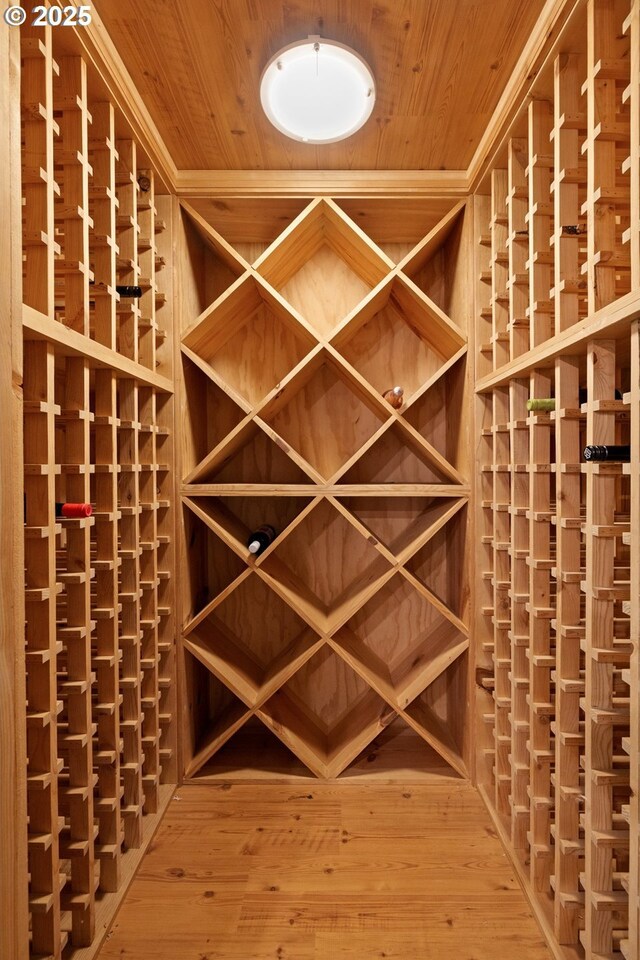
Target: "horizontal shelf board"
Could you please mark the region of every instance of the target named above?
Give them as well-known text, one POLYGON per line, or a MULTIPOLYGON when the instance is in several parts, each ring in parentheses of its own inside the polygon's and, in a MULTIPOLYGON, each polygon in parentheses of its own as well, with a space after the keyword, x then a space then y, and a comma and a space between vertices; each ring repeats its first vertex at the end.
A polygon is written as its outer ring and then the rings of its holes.
POLYGON ((551 366, 556 357, 573 353, 592 339, 602 339, 628 337, 630 321, 640 318, 640 290, 633 290, 585 319, 575 324, 495 371, 476 382, 476 392, 483 393, 505 384, 510 380, 523 375, 533 368, 551 366))
POLYGON ((112 370, 118 376, 135 379, 141 383, 147 384, 169 394, 173 394, 174 390, 172 381, 95 341, 40 313, 24 303, 22 309, 22 318, 25 340, 43 340, 55 344, 58 355, 83 357, 92 368, 112 370))
POLYGON ((224 484, 183 484, 181 491, 182 496, 289 496, 302 497, 328 495, 337 497, 344 496, 375 497, 383 496, 404 497, 469 497, 471 487, 467 484, 429 484, 411 483, 335 484, 248 484, 226 483, 224 484))

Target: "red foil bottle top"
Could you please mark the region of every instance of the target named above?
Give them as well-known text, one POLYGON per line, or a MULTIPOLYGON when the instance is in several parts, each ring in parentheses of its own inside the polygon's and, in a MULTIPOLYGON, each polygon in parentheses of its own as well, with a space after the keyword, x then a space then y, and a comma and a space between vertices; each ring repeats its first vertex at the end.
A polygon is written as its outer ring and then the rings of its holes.
POLYGON ((73 519, 89 517, 92 515, 92 505, 87 503, 64 503, 61 510, 62 516, 69 519, 73 519))

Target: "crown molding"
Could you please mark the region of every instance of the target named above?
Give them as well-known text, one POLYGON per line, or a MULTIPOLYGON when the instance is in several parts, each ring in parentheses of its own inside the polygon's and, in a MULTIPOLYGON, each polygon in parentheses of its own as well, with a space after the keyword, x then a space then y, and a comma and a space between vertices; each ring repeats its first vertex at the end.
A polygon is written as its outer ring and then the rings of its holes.
POLYGON ((82 54, 104 84, 106 93, 120 109, 134 136, 156 170, 163 188, 179 197, 220 198, 243 198, 264 197, 281 198, 326 196, 359 198, 386 197, 398 199, 444 197, 459 199, 475 191, 492 163, 524 101, 531 92, 542 66, 556 46, 561 33, 574 11, 584 4, 586 0, 546 0, 541 16, 529 38, 470 163, 467 170, 178 170, 148 110, 142 102, 132 78, 96 10, 92 9, 92 22, 88 27, 72 29, 82 54))
POLYGON ((233 198, 270 197, 293 197, 310 198, 318 196, 361 198, 367 197, 422 198, 443 197, 460 198, 468 194, 468 179, 465 171, 358 170, 354 171, 278 170, 259 171, 247 170, 179 170, 176 179, 176 192, 179 197, 210 197, 233 198))

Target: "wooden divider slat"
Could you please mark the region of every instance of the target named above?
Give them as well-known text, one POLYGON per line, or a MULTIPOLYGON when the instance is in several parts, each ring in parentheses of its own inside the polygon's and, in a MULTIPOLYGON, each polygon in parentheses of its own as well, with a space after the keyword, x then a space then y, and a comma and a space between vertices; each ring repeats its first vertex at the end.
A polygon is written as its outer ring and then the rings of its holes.
MULTIPOLYGON (((629 238, 631 271, 631 289, 640 288, 640 0, 631 0, 631 10, 628 18, 629 62, 629 94, 628 99, 630 118, 630 137, 628 163, 630 202, 629 238)), ((623 171, 627 168, 623 162, 623 171)))
POLYGON ((511 758, 512 752, 511 626, 509 543, 510 531, 509 507, 511 500, 511 489, 509 469, 510 449, 508 428, 509 414, 509 394, 507 390, 500 390, 493 393, 493 459, 492 463, 493 479, 493 602, 496 725, 496 806, 499 812, 511 816, 512 778, 511 758))
MULTIPOLYGON (((117 284, 125 286, 138 286, 142 280, 138 255, 138 244, 140 229, 137 204, 139 191, 137 167, 137 151, 135 142, 130 140, 116 140, 118 156, 116 167, 116 194, 118 201, 118 213, 116 219, 116 233, 119 251, 116 266, 117 284)), ((120 353, 138 362, 139 358, 139 325, 141 312, 138 298, 132 298, 121 295, 116 307, 117 319, 117 348, 120 353)))
POLYGON ((476 421, 479 427, 477 489, 476 539, 478 556, 481 558, 476 578, 477 601, 479 612, 477 633, 476 690, 479 751, 477 770, 478 780, 495 796, 497 747, 496 738, 496 645, 493 621, 494 610, 493 557, 494 516, 493 505, 493 432, 491 428, 493 403, 491 397, 478 397, 476 421))
POLYGON ((492 171, 491 184, 491 290, 493 362, 494 370, 510 359, 509 336, 509 298, 507 284, 509 277, 509 257, 507 247, 508 228, 507 205, 507 195, 509 186, 508 173, 506 169, 492 171))
POLYGON ((615 298, 629 289, 628 276, 629 263, 628 255, 617 254, 617 219, 628 207, 628 186, 620 186, 616 158, 616 139, 602 136, 603 127, 615 128, 622 115, 621 98, 616 94, 616 81, 599 75, 597 65, 602 59, 620 59, 628 48, 627 42, 621 38, 623 14, 622 5, 614 0, 587 0, 587 77, 585 86, 587 97, 587 138, 583 145, 587 158, 587 195, 584 207, 590 227, 587 236, 587 259, 583 267, 588 283, 588 308, 590 313, 612 302, 615 298))
POLYGON ((508 324, 510 351, 510 358, 513 359, 527 350, 529 345, 528 284, 526 269, 529 230, 527 224, 527 181, 526 177, 527 155, 527 143, 525 139, 510 139, 508 146, 508 189, 506 202, 508 219, 508 276, 507 285, 509 300, 509 320, 508 324))
POLYGON ((556 525, 556 564, 553 573, 556 580, 556 611, 555 632, 556 654, 555 687, 555 801, 554 930, 559 943, 569 945, 578 943, 580 850, 585 845, 580 841, 579 816, 584 805, 583 790, 580 785, 580 716, 579 712, 580 678, 583 661, 580 646, 581 601, 579 581, 565 574, 575 573, 582 577, 580 521, 581 509, 581 475, 572 468, 580 463, 580 421, 574 416, 565 415, 562 411, 577 411, 579 407, 579 362, 577 358, 558 358, 555 363, 556 525))
POLYGON ((509 539, 510 581, 505 583, 509 590, 511 607, 510 638, 511 720, 511 767, 512 783, 511 806, 511 836, 514 849, 527 851, 530 847, 529 832, 530 802, 530 734, 528 700, 529 694, 529 668, 527 657, 529 626, 529 578, 527 564, 529 553, 529 533, 527 516, 530 500, 530 478, 525 469, 529 453, 529 443, 526 406, 529 393, 527 380, 510 382, 509 434, 510 438, 510 535, 509 539))
POLYGON ((53 112, 53 76, 57 68, 53 60, 51 27, 33 28, 24 26, 21 31, 22 54, 21 93, 24 144, 22 155, 23 170, 22 187, 24 200, 23 217, 23 298, 31 307, 50 317, 54 316, 54 256, 57 250, 54 234, 54 197, 57 186, 54 177, 54 133, 58 131, 53 112))
MULTIPOLYGON (((614 706, 614 669, 611 663, 597 660, 592 653, 596 649, 613 650, 613 603, 608 599, 600 599, 594 594, 597 588, 612 586, 614 581, 614 538, 597 537, 593 527, 614 523, 616 476, 587 466, 586 491, 586 559, 585 636, 587 650, 585 676, 585 808, 588 813, 585 823, 585 918, 584 945, 586 954, 609 956, 613 951, 613 913, 599 907, 599 898, 613 892, 614 846, 600 842, 601 838, 615 829, 612 785, 607 775, 613 771, 614 761, 613 724, 599 723, 598 712, 612 710, 614 706)), ((615 412, 595 411, 593 401, 608 399, 613 395, 615 380, 615 342, 598 340, 587 345, 587 386, 589 402, 587 414, 587 442, 604 445, 615 442, 615 412)))
POLYGON ((137 216, 139 229, 138 246, 138 259, 140 270, 140 276, 144 282, 143 293, 139 303, 140 313, 138 331, 139 342, 138 351, 139 362, 152 369, 156 367, 156 347, 158 330, 156 320, 156 245, 155 222, 156 218, 154 176, 153 171, 148 169, 137 170, 138 200, 137 216))
POLYGON ((117 242, 116 219, 118 205, 115 168, 118 156, 115 144, 115 117, 113 104, 103 101, 92 105, 92 123, 90 139, 90 155, 93 173, 91 181, 90 208, 93 225, 91 236, 91 255, 94 278, 91 335, 98 341, 112 350, 116 350, 116 258, 120 252, 117 242))
POLYGON ((530 337, 525 349, 533 348, 548 338, 552 334, 553 321, 550 291, 552 286, 553 258, 550 242, 553 222, 550 206, 550 188, 554 161, 550 151, 550 137, 553 121, 553 105, 545 100, 533 100, 529 106, 528 117, 528 159, 527 174, 529 195, 527 222, 529 238, 528 255, 529 298, 528 313, 530 337))
MULTIPOLYGON (((532 886, 536 891, 545 892, 549 890, 552 867, 551 828, 551 778, 553 771, 553 741, 550 728, 549 711, 553 714, 551 671, 555 663, 555 654, 552 649, 550 615, 554 600, 550 568, 555 546, 552 540, 551 511, 553 494, 551 473, 547 470, 533 470, 530 475, 529 506, 528 518, 529 524, 529 648, 530 800, 530 874, 532 886)), ((534 467, 549 467, 551 460, 551 420, 548 413, 534 413, 529 414, 529 463, 534 467)), ((535 397, 546 397, 552 392, 549 375, 534 370, 529 379, 529 395, 535 397)))
POLYGON ((81 57, 63 57, 59 64, 59 73, 54 83, 54 107, 59 113, 60 136, 53 154, 62 169, 60 184, 61 196, 56 203, 57 219, 56 239, 61 248, 61 259, 55 262, 55 284, 56 316, 68 327, 86 335, 89 333, 89 282, 92 277, 89 262, 89 183, 88 134, 90 119, 87 104, 87 80, 86 65, 81 57))
POLYGON ((95 374, 94 424, 93 428, 96 471, 93 479, 95 515, 94 535, 95 543, 95 582, 94 609, 102 612, 95 616, 96 656, 96 698, 94 714, 97 729, 94 759, 97 774, 96 815, 98 824, 97 853, 100 863, 100 890, 113 893, 119 889, 121 880, 123 829, 121 813, 120 758, 121 753, 120 708, 122 700, 119 683, 120 663, 119 628, 119 575, 122 564, 118 551, 119 514, 118 503, 118 446, 117 379, 110 370, 98 370, 95 374))
MULTIPOLYGON (((156 562, 159 581, 157 587, 157 616, 159 620, 157 630, 159 665, 158 671, 159 723, 159 754, 161 783, 174 783, 178 778, 177 737, 176 725, 167 721, 177 713, 175 674, 176 664, 175 644, 176 602, 173 579, 170 575, 175 563, 173 491, 174 477, 171 471, 163 469, 157 472, 156 483, 159 507, 157 513, 157 547, 156 562)), ((173 438, 174 434, 173 403, 167 401, 167 396, 155 391, 155 430, 156 462, 165 465, 173 463, 174 457, 173 438)))
POLYGON ((118 488, 120 518, 120 557, 122 561, 120 583, 119 604, 121 608, 121 623, 120 642, 122 653, 120 684, 123 699, 120 730, 122 741, 121 776, 124 792, 122 813, 124 821, 125 847, 139 847, 142 837, 142 809, 144 801, 142 778, 143 751, 142 740, 141 683, 142 679, 140 642, 143 634, 141 626, 140 605, 141 594, 140 573, 142 550, 140 534, 139 457, 139 436, 140 432, 138 388, 133 380, 122 379, 118 383, 118 437, 120 474, 118 488))
POLYGON ((160 711, 158 677, 159 660, 158 639, 158 587, 160 583, 157 556, 159 546, 157 517, 159 507, 158 482, 158 464, 156 452, 156 397, 152 388, 138 388, 139 413, 141 428, 138 438, 140 463, 142 468, 139 478, 140 515, 139 520, 141 554, 140 563, 140 624, 142 636, 140 652, 142 677, 141 686, 142 719, 143 781, 145 812, 153 813, 157 809, 160 773, 159 739, 160 735, 159 718, 160 711))
POLYGON ((552 131, 554 158, 554 178, 551 185, 554 208, 554 229, 553 236, 554 258, 553 293, 555 304, 555 320, 553 333, 558 333, 578 322, 586 310, 586 281, 579 270, 583 259, 581 249, 586 243, 586 221, 581 212, 581 205, 586 188, 586 170, 580 175, 580 142, 578 125, 582 122, 586 126, 586 116, 582 104, 580 88, 580 56, 575 53, 560 53, 554 61, 554 122, 552 131))
MULTIPOLYGON (((491 232, 476 236, 474 248, 476 285, 475 307, 477 347, 475 364, 476 380, 492 371, 493 364, 493 346, 491 338, 493 330, 492 311, 492 240, 491 232)), ((474 198, 474 226, 481 224, 489 224, 491 213, 491 198, 479 195, 474 198)))
MULTIPOLYGON (((630 829, 629 866, 629 929, 627 957, 637 956, 640 951, 640 591, 636 588, 640 580, 640 551, 637 546, 640 536, 640 321, 635 321, 632 326, 631 341, 630 397, 631 433, 630 528, 629 536, 630 545, 635 547, 631 552, 630 582, 635 586, 631 592, 630 615, 630 634, 632 645, 629 674, 630 714, 629 745, 630 767, 629 825, 630 829)), ((639 4, 634 2, 633 8, 636 27, 635 42, 639 39, 638 28, 639 4)), ((640 111, 640 103, 636 100, 635 109, 640 111)))
MULTIPOLYGON (((95 931, 94 873, 93 741, 91 690, 93 681, 91 648, 92 644, 90 526, 95 521, 89 520, 62 520, 61 550, 58 565, 58 578, 63 579, 64 589, 58 600, 58 635, 62 637, 62 650, 58 658, 59 687, 62 691, 63 711, 59 718, 58 748, 64 761, 61 812, 65 822, 61 839, 61 850, 68 849, 70 858, 70 879, 62 893, 63 903, 74 901, 71 910, 73 947, 91 945, 95 931)), ((58 451, 65 465, 80 467, 79 471, 65 472, 58 478, 56 500, 60 502, 90 503, 89 394, 89 367, 81 358, 68 358, 65 363, 63 385, 61 392, 62 428, 58 430, 58 451)), ((88 290, 85 289, 84 313, 88 317, 88 290)))

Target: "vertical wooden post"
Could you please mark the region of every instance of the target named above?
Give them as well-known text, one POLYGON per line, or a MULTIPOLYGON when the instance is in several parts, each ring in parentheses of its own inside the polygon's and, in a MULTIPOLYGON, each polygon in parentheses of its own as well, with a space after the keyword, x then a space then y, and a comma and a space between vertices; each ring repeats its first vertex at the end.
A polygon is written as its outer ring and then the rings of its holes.
POLYGON ((3 411, 0 429, 0 549, 2 556, 12 558, 4 576, 0 578, 0 780, 0 884, 3 893, 0 908, 0 956, 25 960, 28 951, 27 898, 26 744, 24 628, 22 452, 22 349, 21 310, 22 298, 20 234, 20 128, 19 89, 20 39, 18 30, 2 29, 0 33, 0 128, 3 132, 0 142, 0 204, 3 214, 0 224, 0 261, 4 266, 4 280, 0 287, 0 314, 3 319, 3 335, 0 347, 0 404, 3 411))
POLYGON ((140 559, 142 551, 140 540, 139 458, 139 430, 138 389, 134 380, 122 379, 118 383, 119 406, 119 464, 122 472, 119 483, 119 497, 121 540, 120 556, 122 560, 120 592, 119 596, 122 607, 120 640, 123 650, 123 658, 120 682, 123 699, 121 730, 123 742, 123 754, 121 767, 124 789, 124 804, 123 808, 125 843, 127 847, 139 847, 142 837, 142 809, 144 800, 142 781, 141 681, 140 644, 141 635, 140 612, 140 559))
POLYGON ((91 335, 99 342, 112 349, 116 349, 116 257, 118 253, 116 223, 117 206, 115 167, 118 156, 115 144, 114 110, 112 104, 104 101, 93 105, 93 121, 90 140, 93 171, 90 193, 91 201, 91 211, 94 227, 91 239, 91 248, 94 266, 94 285, 92 291, 93 306, 91 335))
POLYGON ((577 944, 581 895, 579 891, 579 863, 584 854, 584 843, 580 838, 580 810, 584 805, 580 780, 580 754, 584 738, 580 732, 579 698, 584 685, 580 677, 582 661, 580 641, 582 635, 580 585, 582 577, 580 519, 581 507, 579 373, 578 358, 558 358, 555 365, 556 429, 556 562, 554 573, 556 580, 556 616, 554 624, 556 640, 555 707, 555 868, 554 924, 556 937, 561 944, 577 944))
MULTIPOLYGON (((620 472, 619 464, 585 464, 587 476, 586 501, 586 588, 585 592, 586 634, 586 683, 584 700, 586 769, 585 774, 586 815, 585 832, 585 929, 583 942, 587 956, 608 955, 612 953, 613 911, 602 908, 604 898, 613 892, 614 852, 615 841, 609 839, 613 823, 612 781, 613 757, 613 663, 611 658, 599 656, 599 651, 613 651, 613 603, 606 590, 613 587, 614 569, 614 537, 600 535, 600 528, 611 527, 614 521, 616 474, 620 472)), ((615 411, 600 410, 597 401, 612 399, 615 381, 615 341, 595 341, 588 344, 587 365, 588 408, 587 413, 587 443, 606 444, 615 443, 615 411)))
POLYGON ((640 0, 631 0, 631 12, 625 23, 630 43, 630 81, 627 98, 630 110, 630 149, 629 156, 623 163, 623 173, 628 171, 630 179, 630 221, 627 240, 630 244, 631 288, 637 290, 640 286, 640 0))
POLYGON ((550 198, 550 186, 553 163, 549 142, 553 116, 551 103, 544 100, 534 100, 529 104, 528 119, 528 163, 527 170, 529 194, 529 206, 527 217, 529 240, 528 258, 529 296, 528 316, 530 337, 528 346, 532 348, 547 339, 551 335, 552 323, 552 303, 550 296, 553 256, 550 246, 553 208, 550 198))
POLYGON ((586 232, 586 224, 580 212, 580 189, 586 182, 586 170, 581 169, 579 136, 581 128, 586 129, 586 118, 581 109, 579 66, 580 57, 576 54, 562 53, 554 60, 554 123, 552 132, 554 153, 554 177, 551 185, 554 207, 554 265, 553 292, 555 311, 555 334, 578 322, 584 311, 581 307, 587 285, 580 272, 580 247, 586 232))
POLYGON ((587 0, 587 138, 584 146, 587 156, 587 197, 584 207, 588 219, 587 260, 583 267, 588 279, 588 309, 591 313, 607 305, 628 288, 628 283, 618 282, 617 276, 629 272, 629 261, 619 253, 616 222, 617 208, 627 206, 628 188, 620 184, 616 159, 616 144, 628 138, 628 125, 618 118, 619 100, 616 89, 615 71, 608 71, 605 66, 620 57, 622 21, 617 21, 618 4, 613 0, 587 0))
MULTIPOLYGON (((137 154, 135 141, 117 141, 118 161, 116 165, 116 182, 119 207, 116 221, 119 252, 116 261, 118 284, 139 286, 140 272, 138 257, 138 237, 140 229, 138 221, 137 200, 139 189, 137 181, 137 154)), ((117 348, 120 353, 136 361, 139 359, 139 328, 140 308, 138 299, 121 297, 117 305, 118 325, 118 341, 117 348)))
POLYGON ((528 232, 526 220, 527 208, 527 183, 526 179, 527 143, 526 139, 517 138, 509 140, 508 151, 508 188, 507 197, 508 231, 507 243, 508 249, 508 277, 507 286, 509 297, 509 324, 510 359, 513 359, 527 350, 529 345, 527 309, 528 305, 528 279, 525 269, 528 245, 528 232))
POLYGON ((527 513, 529 505, 528 438, 526 403, 528 396, 528 384, 526 380, 512 380, 509 385, 510 401, 509 429, 510 437, 510 481, 511 485, 509 550, 510 570, 509 596, 511 605, 510 642, 511 714, 511 774, 512 778, 511 813, 511 838, 515 850, 528 850, 530 765, 529 756, 529 714, 527 701, 529 690, 529 672, 527 657, 529 635, 528 620, 529 581, 527 563, 529 548, 527 513))
POLYGON ((493 432, 493 505, 494 517, 493 540, 493 589, 494 593, 493 614, 495 650, 496 754, 496 809, 510 817, 512 784, 511 761, 512 725, 511 721, 512 701, 511 680, 511 634, 509 548, 510 531, 509 518, 510 492, 509 467, 509 391, 500 389, 493 392, 492 428, 493 432))
POLYGON ((509 268, 509 258, 507 250, 508 219, 507 210, 508 175, 507 170, 493 170, 491 180, 491 230, 492 316, 493 330, 491 339, 493 346, 493 367, 497 368, 509 360, 509 298, 507 287, 509 268))
MULTIPOLYGON (((529 557, 529 650, 530 784, 530 877, 534 890, 544 892, 549 891, 551 866, 550 827, 551 821, 551 778, 554 756, 551 746, 550 715, 553 710, 551 691, 551 671, 556 659, 551 656, 551 631, 550 622, 554 612, 551 584, 552 548, 551 527, 551 420, 548 413, 533 411, 529 416, 529 557)), ((530 376, 530 396, 545 397, 551 393, 549 376, 535 369, 530 376)))
POLYGON ((118 555, 118 531, 120 515, 118 508, 118 449, 117 380, 110 370, 97 370, 95 374, 95 412, 94 433, 95 455, 94 502, 95 571, 96 583, 91 615, 96 620, 97 748, 94 756, 98 777, 95 808, 99 826, 96 853, 100 861, 100 889, 106 892, 119 890, 121 874, 122 842, 120 752, 120 710, 123 700, 119 684, 120 662, 118 581, 122 561, 118 555))
POLYGON ((54 151, 56 162, 63 168, 60 183, 62 196, 58 218, 63 234, 63 258, 55 263, 56 297, 65 325, 85 335, 89 335, 89 282, 91 278, 89 266, 89 177, 91 170, 88 159, 88 130, 91 120, 87 107, 87 75, 85 62, 79 57, 65 57, 60 59, 58 76, 54 83, 54 109, 60 113, 60 138, 54 151))
MULTIPOLYGON (((640 953, 640 592, 637 587, 640 582, 640 550, 638 546, 640 535, 640 321, 635 321, 632 326, 631 345, 631 388, 630 392, 631 414, 631 494, 629 542, 632 547, 631 554, 630 582, 632 586, 630 607, 632 651, 629 670, 630 702, 630 736, 629 740, 631 793, 629 811, 630 837, 629 872, 629 939, 625 956, 631 958, 640 953)), ((637 17, 639 4, 635 2, 634 7, 637 17)), ((640 110, 640 104, 636 102, 636 108, 640 110)))

